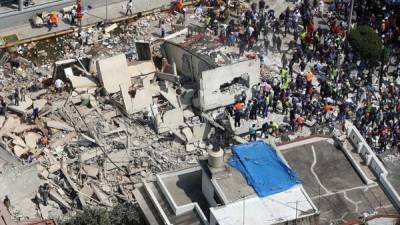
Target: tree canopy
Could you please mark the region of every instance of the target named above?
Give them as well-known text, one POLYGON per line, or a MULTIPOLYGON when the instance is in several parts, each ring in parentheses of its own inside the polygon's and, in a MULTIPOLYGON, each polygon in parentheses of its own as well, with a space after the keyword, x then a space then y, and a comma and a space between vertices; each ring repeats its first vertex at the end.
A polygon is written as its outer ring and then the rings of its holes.
POLYGON ((60 225, 140 225, 145 224, 138 212, 137 206, 133 205, 129 203, 125 203, 115 206, 110 212, 105 209, 101 208, 86 208, 82 211, 77 213, 73 216, 65 220, 59 222, 60 225))
POLYGON ((360 55, 360 57, 368 62, 372 65, 377 65, 377 63, 381 61, 383 48, 383 43, 378 33, 374 31, 371 27, 364 25, 358 26, 351 30, 349 34, 349 41, 354 50, 360 55))

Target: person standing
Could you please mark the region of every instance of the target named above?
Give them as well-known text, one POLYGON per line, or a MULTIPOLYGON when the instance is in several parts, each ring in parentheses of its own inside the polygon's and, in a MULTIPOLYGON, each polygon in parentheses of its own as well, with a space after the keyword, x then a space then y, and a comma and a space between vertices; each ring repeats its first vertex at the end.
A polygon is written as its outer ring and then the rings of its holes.
POLYGON ((278 35, 276 39, 276 46, 279 53, 281 52, 281 49, 282 41, 279 35, 278 35))
POLYGON ((255 124, 253 124, 249 129, 250 138, 249 140, 251 143, 252 139, 254 141, 256 141, 256 134, 257 130, 255 126, 255 124))
POLYGON ((17 86, 14 91, 14 102, 16 106, 19 106, 20 96, 19 89, 17 86))
POLYGON ((265 122, 262 126, 262 135, 264 135, 264 138, 268 138, 269 127, 269 123, 267 122, 265 122))
POLYGON ((10 212, 11 204, 9 197, 6 195, 3 201, 3 203, 7 210, 8 211, 10 212))
POLYGON ((56 90, 57 93, 61 93, 62 92, 62 88, 64 83, 61 79, 57 79, 55 82, 55 86, 56 90))
POLYGON ((240 127, 241 123, 240 125, 241 114, 240 110, 236 109, 235 108, 234 114, 235 128, 238 127, 240 127))
POLYGON ((77 13, 76 8, 74 5, 71 11, 70 10, 71 21, 71 25, 74 25, 75 24, 75 20, 77 13))
POLYGON ((297 131, 298 130, 302 131, 304 119, 303 118, 301 115, 299 115, 296 120, 297 127, 297 131))
POLYGON ((50 188, 48 183, 44 183, 46 184, 39 186, 39 193, 42 199, 44 207, 45 206, 47 206, 49 197, 50 188))
POLYGON ((163 21, 165 20, 161 21, 160 30, 161 28, 161 37, 164 38, 165 37, 166 29, 165 21, 163 21))
POLYGON ((133 0, 128 0, 128 2, 126 8, 127 8, 125 16, 126 15, 127 17, 129 12, 131 16, 132 15, 133 15, 132 9, 133 7, 133 0))

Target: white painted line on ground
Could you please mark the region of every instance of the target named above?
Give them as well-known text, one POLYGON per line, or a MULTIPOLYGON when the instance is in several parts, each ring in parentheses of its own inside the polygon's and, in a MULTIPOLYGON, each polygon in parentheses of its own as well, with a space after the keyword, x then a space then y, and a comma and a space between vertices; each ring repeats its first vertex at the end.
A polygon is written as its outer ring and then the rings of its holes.
POLYGON ((318 183, 325 191, 325 192, 329 194, 332 193, 332 192, 327 189, 321 182, 318 176, 315 172, 314 170, 314 166, 315 166, 317 162, 317 158, 315 150, 314 145, 311 145, 311 147, 313 154, 313 162, 310 169, 311 173, 313 174, 316 179, 318 183))

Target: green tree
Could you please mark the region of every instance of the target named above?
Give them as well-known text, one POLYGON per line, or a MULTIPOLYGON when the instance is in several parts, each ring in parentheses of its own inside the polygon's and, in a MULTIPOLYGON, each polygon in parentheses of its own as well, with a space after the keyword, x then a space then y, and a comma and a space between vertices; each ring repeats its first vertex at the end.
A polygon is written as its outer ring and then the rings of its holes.
POLYGON ((362 26, 358 26, 351 30, 349 34, 349 40, 350 44, 353 48, 359 55, 359 56, 369 64, 369 66, 377 66, 380 61, 381 61, 383 48, 383 43, 378 33, 374 31, 371 27, 364 25, 362 26))
POLYGON ((82 211, 77 213, 72 217, 71 217, 65 221, 60 222, 61 225, 111 225, 111 222, 107 210, 100 208, 86 208, 82 211))
POLYGON ((113 208, 113 209, 110 213, 111 224, 114 225, 141 225, 145 224, 145 222, 139 213, 138 205, 134 205, 130 203, 122 203, 124 204, 120 204, 113 208))
POLYGON ((65 220, 58 221, 58 224, 63 225, 141 225, 145 224, 145 223, 139 213, 137 206, 130 203, 124 203, 116 206, 109 211, 105 209, 92 207, 93 208, 86 208, 82 211, 77 213, 73 216, 65 220))

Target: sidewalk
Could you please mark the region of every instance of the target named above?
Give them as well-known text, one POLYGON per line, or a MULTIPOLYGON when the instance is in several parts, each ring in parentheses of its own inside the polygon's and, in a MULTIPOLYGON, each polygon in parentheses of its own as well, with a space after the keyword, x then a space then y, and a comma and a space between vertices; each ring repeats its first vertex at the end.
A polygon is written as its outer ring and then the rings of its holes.
MULTIPOLYGON (((120 2, 109 4, 107 10, 105 5, 97 8, 95 8, 90 10, 85 13, 82 22, 82 26, 88 25, 103 21, 107 18, 110 20, 125 17, 125 7, 126 1, 120 0, 120 2)), ((44 35, 52 34, 56 34, 60 32, 64 31, 77 26, 72 26, 65 22, 60 20, 58 27, 54 28, 49 32, 47 27, 37 28, 33 28, 30 23, 19 26, 6 28, 7 29, 0 29, 0 36, 14 33, 18 34, 20 40, 30 39, 36 37, 44 35)), ((134 1, 133 14, 146 11, 169 6, 172 0, 137 0, 134 1)))

